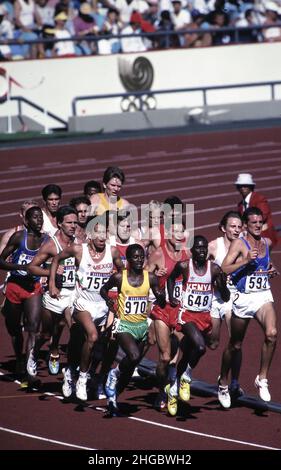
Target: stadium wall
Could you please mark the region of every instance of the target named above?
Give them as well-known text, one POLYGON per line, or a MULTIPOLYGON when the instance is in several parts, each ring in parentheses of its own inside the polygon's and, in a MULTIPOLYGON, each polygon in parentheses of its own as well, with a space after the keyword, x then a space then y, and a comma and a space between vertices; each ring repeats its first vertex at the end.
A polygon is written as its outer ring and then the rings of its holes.
MULTIPOLYGON (((148 86, 150 90, 173 89, 261 82, 281 80, 281 42, 249 45, 235 45, 195 49, 182 49, 131 54, 67 58, 29 61, 9 62, 1 64, 0 73, 0 117, 18 114, 16 102, 5 100, 8 90, 8 83, 10 83, 10 96, 22 96, 67 121, 72 115, 72 102, 75 97, 82 96, 128 92, 132 89, 141 89, 148 86)), ((208 93, 208 105, 218 105, 228 103, 240 103, 271 100, 270 87, 213 91, 208 93)), ((77 116, 93 116, 120 113, 126 104, 119 98, 80 101, 77 105, 77 116)), ((157 95, 154 104, 158 110, 170 108, 178 108, 202 106, 203 102, 202 92, 157 95)), ((27 105, 23 105, 23 114, 44 125, 47 116, 27 105)), ((276 99, 281 99, 281 85, 275 88, 276 99)), ((48 118, 48 125, 53 126, 55 122, 48 118)))

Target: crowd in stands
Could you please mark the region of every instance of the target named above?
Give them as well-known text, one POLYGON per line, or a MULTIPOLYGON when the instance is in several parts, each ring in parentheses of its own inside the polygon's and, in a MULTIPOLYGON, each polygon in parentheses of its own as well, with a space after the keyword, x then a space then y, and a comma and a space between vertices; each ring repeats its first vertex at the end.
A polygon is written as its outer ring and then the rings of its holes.
POLYGON ((99 54, 110 54, 122 52, 142 52, 148 50, 175 47, 198 47, 236 43, 273 42, 281 40, 281 0, 99 0, 0 0, 0 60, 29 59, 99 54), (44 38, 44 42, 37 42, 40 38, 44 38))

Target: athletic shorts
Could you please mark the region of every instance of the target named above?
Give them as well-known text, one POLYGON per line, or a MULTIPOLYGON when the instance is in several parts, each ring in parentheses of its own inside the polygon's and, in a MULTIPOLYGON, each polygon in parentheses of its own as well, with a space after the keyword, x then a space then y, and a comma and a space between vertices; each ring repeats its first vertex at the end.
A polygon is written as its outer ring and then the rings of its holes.
POLYGON ((26 290, 17 284, 12 282, 8 282, 6 288, 5 296, 11 303, 16 304, 21 304, 23 301, 28 299, 36 295, 41 295, 43 291, 40 282, 36 282, 34 285, 34 290, 31 292, 26 290))
POLYGON ((145 341, 147 337, 148 329, 148 323, 147 321, 137 322, 129 322, 124 320, 120 320, 120 321, 117 328, 116 333, 128 333, 132 335, 137 341, 145 341))
POLYGON ((270 289, 263 291, 259 292, 247 293, 242 293, 236 290, 234 297, 232 310, 235 316, 242 318, 254 318, 256 314, 261 307, 267 303, 274 302, 272 294, 270 289))
POLYGON ((59 299, 53 298, 50 296, 49 291, 48 291, 44 293, 42 303, 44 308, 48 309, 48 310, 60 315, 63 315, 65 310, 69 308, 72 310, 75 292, 75 288, 68 289, 63 287, 60 291, 60 297, 59 299))
POLYGON ((232 290, 231 293, 230 298, 228 302, 223 302, 219 294, 215 293, 213 296, 210 314, 212 318, 223 319, 226 313, 231 313, 232 309, 232 305, 234 297, 234 293, 232 290))
POLYGON ((173 308, 168 302, 163 310, 158 304, 153 305, 151 312, 151 318, 154 320, 160 320, 164 322, 170 329, 172 329, 176 328, 177 323, 178 319, 179 308, 180 306, 173 308))
POLYGON ((212 321, 211 317, 210 312, 199 312, 189 311, 184 309, 180 309, 179 311, 178 322, 176 328, 177 331, 182 331, 182 326, 187 323, 191 323, 191 322, 195 324, 199 330, 205 334, 209 334, 211 332, 212 328, 212 321))
POLYGON ((107 319, 109 310, 107 305, 105 301, 93 302, 82 298, 80 297, 76 298, 74 304, 74 308, 76 312, 87 311, 90 315, 93 322, 95 323, 98 321, 99 326, 102 326, 106 324, 107 319))

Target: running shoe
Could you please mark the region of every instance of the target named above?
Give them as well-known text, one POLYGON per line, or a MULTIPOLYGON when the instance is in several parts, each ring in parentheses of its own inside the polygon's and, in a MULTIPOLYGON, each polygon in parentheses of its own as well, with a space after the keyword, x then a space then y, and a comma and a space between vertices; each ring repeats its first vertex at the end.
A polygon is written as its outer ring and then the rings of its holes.
POLYGON ((51 354, 50 355, 48 363, 48 369, 50 374, 53 375, 57 375, 59 372, 60 363, 59 362, 59 357, 61 356, 57 355, 56 356, 51 354))
POLYGON ((37 364, 34 358, 33 349, 33 347, 30 351, 26 366, 27 372, 29 375, 29 376, 33 377, 37 375, 37 364))
POLYGON ((264 378, 265 379, 260 379, 258 374, 255 380, 255 385, 258 390, 260 398, 264 401, 267 402, 271 401, 271 396, 268 389, 268 380, 264 378))
POLYGON ((189 401, 190 397, 190 388, 191 378, 189 377, 184 373, 181 377, 180 379, 179 388, 179 395, 181 400, 186 402, 189 401))
POLYGON ((178 401, 177 396, 171 395, 170 390, 171 387, 169 383, 165 388, 165 391, 167 395, 167 405, 168 413, 172 416, 176 416, 178 407, 178 401))
POLYGON ((68 368, 64 368, 62 369, 63 379, 62 392, 64 397, 67 398, 68 398, 72 395, 73 391, 73 384, 71 370, 68 368))

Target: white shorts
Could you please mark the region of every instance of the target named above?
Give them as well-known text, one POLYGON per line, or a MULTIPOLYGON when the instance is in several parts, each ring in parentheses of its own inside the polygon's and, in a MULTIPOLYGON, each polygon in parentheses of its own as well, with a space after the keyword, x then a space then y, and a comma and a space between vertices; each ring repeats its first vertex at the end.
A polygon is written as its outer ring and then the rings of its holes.
POLYGON ((62 288, 60 291, 60 297, 59 299, 53 298, 50 296, 49 291, 45 292, 42 299, 43 307, 57 314, 63 314, 67 307, 68 308, 72 309, 75 294, 75 290, 73 287, 72 289, 62 288))
POLYGON ((75 299, 74 306, 75 310, 79 312, 84 311, 86 311, 90 313, 93 322, 98 323, 99 326, 102 326, 106 324, 107 319, 109 310, 107 305, 106 305, 105 301, 95 302, 84 299, 80 297, 79 299, 79 297, 75 299))
POLYGON ((247 293, 243 293, 236 291, 233 302, 232 312, 233 310, 234 315, 240 318, 254 318, 256 314, 261 307, 267 303, 274 302, 272 294, 270 289, 263 291, 259 292, 247 293))
POLYGON ((213 295, 211 308, 210 313, 211 317, 223 320, 224 317, 227 312, 231 313, 232 309, 232 305, 234 297, 234 292, 230 290, 230 298, 228 302, 224 302, 221 298, 219 293, 216 293, 213 295))

